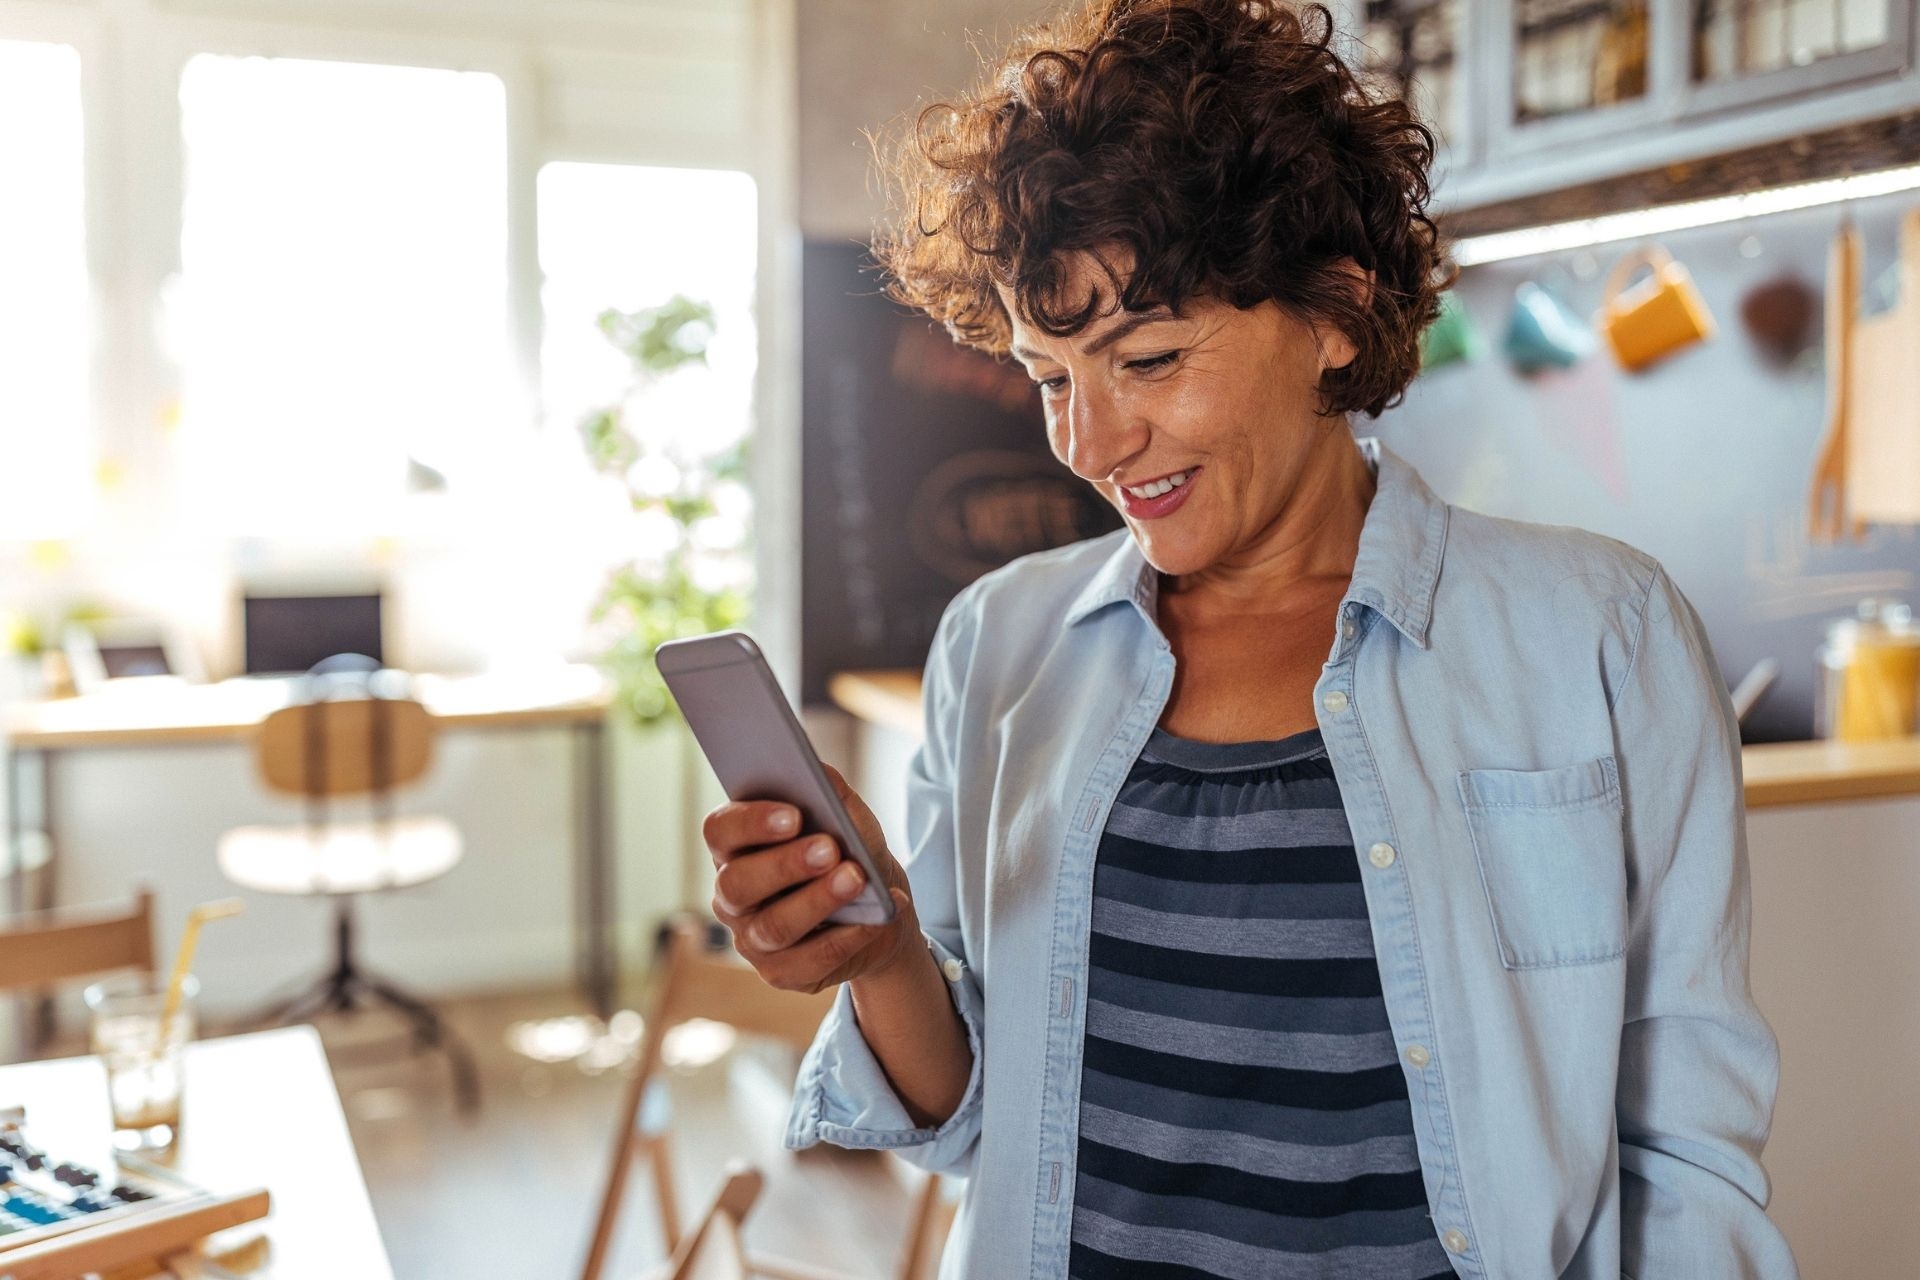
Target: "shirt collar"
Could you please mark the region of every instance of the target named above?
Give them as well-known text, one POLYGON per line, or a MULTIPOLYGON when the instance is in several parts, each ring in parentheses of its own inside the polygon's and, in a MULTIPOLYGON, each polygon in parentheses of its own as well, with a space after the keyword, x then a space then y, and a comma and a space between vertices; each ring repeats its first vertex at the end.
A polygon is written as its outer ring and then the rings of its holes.
MULTIPOLYGON (((1366 605, 1384 616, 1412 642, 1425 649, 1448 527, 1448 509, 1410 465, 1372 436, 1355 438, 1376 477, 1376 491, 1365 517, 1351 581, 1343 599, 1366 605)), ((1064 623, 1070 626, 1110 605, 1131 602, 1150 623, 1155 617, 1158 577, 1130 534, 1123 537, 1070 606, 1064 623)))

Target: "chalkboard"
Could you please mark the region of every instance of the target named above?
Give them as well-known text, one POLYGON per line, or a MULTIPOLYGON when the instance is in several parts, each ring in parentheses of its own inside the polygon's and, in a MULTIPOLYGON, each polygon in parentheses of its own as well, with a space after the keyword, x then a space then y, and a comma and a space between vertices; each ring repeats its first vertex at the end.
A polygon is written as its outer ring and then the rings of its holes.
POLYGON ((956 346, 940 327, 884 298, 870 257, 862 246, 813 241, 802 247, 802 701, 823 702, 828 677, 841 669, 920 668, 945 605, 966 583, 1021 555, 1118 529, 1120 517, 1093 489, 1057 462, 1047 448, 1037 392, 1020 366, 956 346))

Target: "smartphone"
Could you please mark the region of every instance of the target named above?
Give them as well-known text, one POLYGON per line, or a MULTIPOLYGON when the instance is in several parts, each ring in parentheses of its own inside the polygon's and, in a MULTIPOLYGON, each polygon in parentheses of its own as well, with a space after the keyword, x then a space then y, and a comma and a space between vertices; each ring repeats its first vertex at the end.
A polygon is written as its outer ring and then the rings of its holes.
POLYGON ((834 923, 877 924, 892 921, 896 910, 879 871, 830 782, 805 732, 756 643, 744 632, 728 631, 660 644, 655 662, 727 796, 736 801, 778 800, 795 806, 801 814, 801 834, 828 834, 837 840, 845 856, 859 864, 867 876, 861 894, 828 917, 834 923))

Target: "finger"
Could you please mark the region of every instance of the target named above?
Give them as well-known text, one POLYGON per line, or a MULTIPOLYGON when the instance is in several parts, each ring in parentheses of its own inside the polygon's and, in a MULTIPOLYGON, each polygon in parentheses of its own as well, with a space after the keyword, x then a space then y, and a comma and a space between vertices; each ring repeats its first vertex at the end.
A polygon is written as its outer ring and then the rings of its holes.
POLYGON ((832 766, 823 764, 831 783, 853 821, 857 832, 870 851, 881 854, 886 845, 885 837, 878 820, 864 800, 846 781, 843 775, 832 766))
POLYGON ((799 832, 800 815, 794 806, 774 801, 728 802, 709 812, 703 821, 702 834, 716 865, 744 849, 759 847, 790 839, 799 832))
POLYGON ((831 869, 841 857, 837 843, 831 836, 813 835, 775 846, 737 854, 720 865, 715 878, 715 892, 732 914, 742 915, 763 909, 769 900, 831 869))
POLYGON ((865 876, 857 864, 844 860, 834 872, 803 885, 754 912, 746 924, 747 942, 752 951, 765 955, 784 950, 803 940, 817 928, 836 910, 858 895, 865 883, 865 876))

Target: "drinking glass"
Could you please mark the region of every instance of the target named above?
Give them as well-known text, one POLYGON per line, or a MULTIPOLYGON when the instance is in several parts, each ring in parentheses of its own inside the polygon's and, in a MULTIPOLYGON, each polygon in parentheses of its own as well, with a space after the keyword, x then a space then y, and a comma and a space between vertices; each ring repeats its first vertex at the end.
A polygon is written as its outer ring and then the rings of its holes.
POLYGON ((91 1044, 106 1066, 115 1144, 123 1150, 163 1150, 171 1147, 179 1135, 181 1117, 183 1047, 195 1036, 197 981, 190 975, 185 979, 179 1006, 163 1027, 166 981, 161 975, 137 973, 104 980, 87 987, 84 996, 92 1014, 91 1044))

